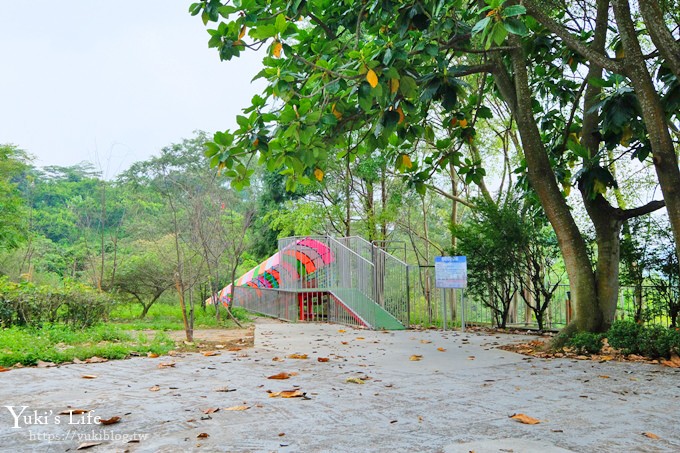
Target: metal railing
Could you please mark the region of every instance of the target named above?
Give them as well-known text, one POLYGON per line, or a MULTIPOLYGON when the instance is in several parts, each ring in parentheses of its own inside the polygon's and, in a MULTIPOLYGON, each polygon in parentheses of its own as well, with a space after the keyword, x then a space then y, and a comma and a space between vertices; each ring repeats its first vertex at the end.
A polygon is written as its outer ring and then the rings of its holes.
POLYGON ((238 286, 234 288, 233 305, 244 308, 252 312, 266 315, 289 321, 296 321, 300 318, 299 313, 299 307, 297 294, 295 292, 285 291, 277 289, 255 288, 248 286, 238 286))

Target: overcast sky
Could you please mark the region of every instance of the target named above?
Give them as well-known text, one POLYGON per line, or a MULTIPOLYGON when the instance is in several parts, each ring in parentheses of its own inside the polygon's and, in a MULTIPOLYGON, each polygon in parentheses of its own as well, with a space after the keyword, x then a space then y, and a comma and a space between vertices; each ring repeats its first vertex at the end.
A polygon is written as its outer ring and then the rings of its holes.
POLYGON ((12 143, 34 155, 37 165, 72 165, 85 160, 95 163, 109 178, 135 162, 146 159, 164 146, 191 136, 193 131, 199 129, 211 132, 233 127, 236 115, 263 86, 249 83, 259 69, 260 57, 252 54, 230 62, 220 62, 217 50, 207 48, 208 35, 199 17, 191 17, 187 11, 191 0, 72 0, 66 1, 44 0, 21 1, 0 0, 0 144, 12 143))

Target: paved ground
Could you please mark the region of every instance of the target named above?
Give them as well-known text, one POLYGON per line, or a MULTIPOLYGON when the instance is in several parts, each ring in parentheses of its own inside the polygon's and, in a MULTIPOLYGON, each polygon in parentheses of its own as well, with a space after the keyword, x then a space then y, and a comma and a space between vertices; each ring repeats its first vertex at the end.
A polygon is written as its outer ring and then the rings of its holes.
POLYGON ((494 348, 499 344, 516 341, 519 337, 436 331, 370 332, 330 325, 259 324, 256 328, 255 347, 208 357, 198 354, 170 357, 148 358, 41 369, 20 369, 0 374, 0 451, 72 451, 85 442, 103 442, 88 451, 174 452, 187 451, 337 451, 342 452, 385 451, 462 452, 647 452, 680 451, 680 426, 676 421, 680 403, 680 375, 675 370, 647 364, 532 359, 494 348), (108 426, 91 424, 86 415, 57 415, 68 408, 91 409, 90 417, 122 417, 119 423, 108 426), (306 398, 270 398, 268 392, 297 389, 306 394, 306 398), (538 425, 525 425, 508 417, 521 412, 542 421, 538 425), (266 377, 280 372, 299 373, 287 380, 270 380, 266 377), (365 384, 347 383, 347 378, 363 378, 365 384), (287 358, 293 354, 308 354, 308 359, 287 358), (224 410, 236 406, 250 407, 241 411, 224 410), (642 432, 654 433, 659 439, 646 438, 642 432), (411 355, 422 355, 421 361, 410 360, 411 355), (209 408, 220 408, 216 413, 204 414, 209 408), (158 368, 171 361, 175 367, 158 368), (98 376, 93 379, 81 378, 86 374, 98 376), (317 357, 328 358, 329 362, 318 362, 317 357))

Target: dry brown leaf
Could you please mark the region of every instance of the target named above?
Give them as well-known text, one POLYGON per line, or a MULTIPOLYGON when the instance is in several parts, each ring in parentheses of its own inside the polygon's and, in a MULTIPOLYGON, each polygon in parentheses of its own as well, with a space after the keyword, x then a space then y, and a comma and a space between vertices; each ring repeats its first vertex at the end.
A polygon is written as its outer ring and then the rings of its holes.
POLYGON ((420 343, 425 344, 429 344, 433 342, 429 340, 428 340, 420 340, 420 343))
POLYGON ((278 357, 275 357, 271 359, 273 360, 271 361, 282 362, 284 361, 284 359, 278 357))
POLYGON ((657 435, 653 433, 649 432, 644 432, 640 434, 644 435, 646 437, 653 439, 659 439, 661 438, 657 435))
POLYGON ((235 347, 230 347, 232 348, 228 348, 228 351, 235 352, 243 350, 241 349, 243 348, 235 347))
POLYGON ((361 384, 365 384, 365 381, 360 378, 356 377, 348 377, 346 380, 347 383, 361 384))
POLYGON ((218 408, 213 407, 209 408, 202 410, 204 414, 211 414, 216 412, 219 411, 219 408, 218 408))
POLYGON ((158 365, 158 368, 168 368, 175 367, 176 363, 174 362, 163 362, 158 365))
POLYGON ((159 357, 159 354, 151 352, 148 352, 147 355, 148 358, 155 358, 159 357))
POLYGON ((286 398, 290 398, 303 397, 304 393, 298 389, 294 389, 296 390, 289 390, 278 392, 273 392, 269 394, 270 399, 271 398, 277 397, 286 398))
POLYGON ((204 354, 203 355, 208 357, 213 356, 221 355, 220 354, 220 353, 216 351, 207 351, 202 353, 204 354))
POLYGON ((110 425, 115 424, 120 422, 121 418, 122 417, 116 416, 115 416, 108 419, 100 419, 99 423, 103 425, 110 425))
POLYGON ((611 377, 607 375, 600 375, 597 377, 604 379, 608 379, 611 377))
POLYGON ((680 357, 676 354, 672 354, 670 359, 668 360, 662 360, 661 363, 666 366, 673 368, 680 368, 680 357))
POLYGON ((226 408, 223 410, 230 411, 244 411, 250 409, 250 406, 240 405, 238 406, 234 406, 226 408))
POLYGON ((85 363, 100 363, 107 362, 108 360, 108 359, 96 356, 94 356, 85 360, 85 363))
POLYGON ((475 356, 468 356, 468 358, 466 359, 471 360, 475 360, 475 356))
POLYGON ((0 372, 4 372, 11 371, 9 370, 11 369, 7 368, 0 366, 0 372))
POLYGON ((56 365, 56 364, 52 362, 48 362, 40 360, 38 360, 35 367, 40 368, 55 367, 56 365))
POLYGON ((308 357, 308 355, 306 354, 292 354, 288 356, 288 358, 293 359, 307 359, 308 357))
POLYGON ((199 433, 196 437, 200 439, 204 439, 209 437, 209 434, 207 433, 199 433))
POLYGON ((526 415, 524 414, 519 413, 517 414, 513 414, 510 418, 514 419, 521 423, 526 424, 532 425, 541 423, 540 422, 540 420, 534 418, 526 415))
POLYGON ((341 344, 346 345, 349 343, 346 341, 341 341, 341 344))
POLYGON ((155 386, 149 388, 149 391, 156 392, 160 390, 161 388, 159 386, 155 385, 155 386))
POLYGON ((90 412, 90 410, 80 409, 68 409, 59 413, 58 415, 68 415, 73 414, 78 415, 90 412))
POLYGON ((291 374, 284 372, 282 372, 277 374, 268 377, 267 379, 282 380, 289 379, 291 376, 291 374))
POLYGON ((363 337, 356 337, 356 340, 365 340, 365 338, 363 337))
POLYGON ((438 347, 437 350, 441 352, 446 352, 447 349, 442 347, 438 347))
POLYGON ((418 361, 422 360, 423 355, 417 355, 413 354, 415 355, 411 355, 409 359, 411 361, 418 361))
POLYGON ((318 357, 317 360, 319 362, 329 362, 330 359, 325 357, 318 357))
POLYGON ((96 379, 97 377, 97 375, 91 375, 87 374, 89 375, 82 375, 81 378, 86 379, 96 379))
POLYGON ((102 442, 87 442, 79 445, 76 449, 77 450, 82 450, 87 449, 92 447, 97 446, 102 444, 102 442))

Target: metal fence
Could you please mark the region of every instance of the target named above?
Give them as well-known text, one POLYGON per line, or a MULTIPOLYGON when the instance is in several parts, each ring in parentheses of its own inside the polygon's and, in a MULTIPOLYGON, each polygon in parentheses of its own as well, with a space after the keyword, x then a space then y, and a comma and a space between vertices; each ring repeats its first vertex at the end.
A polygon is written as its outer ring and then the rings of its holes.
POLYGON ((248 286, 238 286, 234 288, 233 305, 244 308, 252 312, 274 317, 290 321, 297 321, 299 318, 299 307, 297 294, 294 292, 263 288, 255 288, 248 286))
MULTIPOLYGON (((496 325, 496 320, 492 309, 482 300, 460 290, 434 288, 434 266, 409 266, 409 297, 410 301, 409 322, 412 326, 445 328, 460 327, 463 316, 467 325, 496 325), (465 312, 461 313, 461 306, 465 306, 465 312), (461 304, 463 296, 465 304, 461 304)), ((616 319, 641 321, 667 327, 672 323, 668 313, 667 301, 679 301, 679 296, 676 291, 669 294, 661 294, 658 288, 646 285, 641 287, 622 286, 619 291, 616 313, 616 319)), ((558 285, 544 316, 544 329, 557 330, 567 325, 571 320, 574 313, 570 298, 570 290, 567 284, 558 285)), ((538 327, 534 314, 518 293, 511 303, 508 315, 507 327, 536 329, 538 327)))

